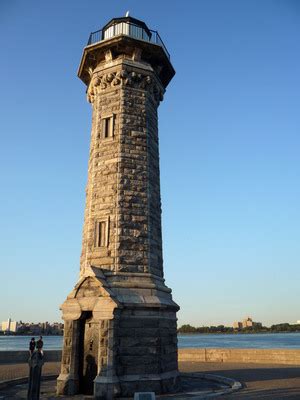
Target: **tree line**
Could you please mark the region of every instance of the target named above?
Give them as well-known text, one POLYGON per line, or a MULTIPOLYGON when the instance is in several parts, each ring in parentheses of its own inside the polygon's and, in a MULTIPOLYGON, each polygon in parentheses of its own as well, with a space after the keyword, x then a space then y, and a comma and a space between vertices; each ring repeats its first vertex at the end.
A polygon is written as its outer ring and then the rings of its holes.
POLYGON ((178 329, 178 333, 184 334, 207 333, 205 334, 212 333, 269 333, 292 332, 300 332, 300 324, 279 323, 281 324, 275 324, 270 327, 260 326, 250 327, 237 329, 232 327, 228 327, 223 325, 213 326, 209 326, 195 327, 188 324, 183 325, 178 329))

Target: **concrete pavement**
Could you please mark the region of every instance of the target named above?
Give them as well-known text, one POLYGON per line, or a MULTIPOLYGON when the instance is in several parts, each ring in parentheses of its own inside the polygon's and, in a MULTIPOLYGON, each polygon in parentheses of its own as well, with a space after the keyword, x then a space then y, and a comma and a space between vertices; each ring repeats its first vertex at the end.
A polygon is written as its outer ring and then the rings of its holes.
POLYGON ((180 368, 182 372, 193 372, 200 371, 204 373, 216 374, 235 379, 243 384, 244 388, 240 391, 230 395, 226 395, 222 397, 225 400, 276 400, 300 400, 300 366, 276 365, 267 364, 223 363, 214 363, 180 362, 180 368))
MULTIPOLYGON (((300 400, 300 366, 277 365, 267 364, 223 363, 195 362, 180 362, 180 370, 183 372, 199 372, 220 375, 237 380, 244 384, 244 388, 240 391, 233 394, 222 396, 222 399, 227 400, 300 400)), ((20 377, 27 376, 28 372, 28 368, 27 364, 8 364, 6 365, 0 365, 0 380, 14 379, 20 377)), ((60 363, 56 362, 49 362, 44 365, 43 370, 43 374, 59 374, 60 363)))

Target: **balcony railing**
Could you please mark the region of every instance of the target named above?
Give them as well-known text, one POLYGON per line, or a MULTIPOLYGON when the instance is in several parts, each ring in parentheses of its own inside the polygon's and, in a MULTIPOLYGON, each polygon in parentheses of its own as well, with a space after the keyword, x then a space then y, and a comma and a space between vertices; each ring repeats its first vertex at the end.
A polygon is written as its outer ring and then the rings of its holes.
POLYGON ((103 30, 99 30, 91 33, 87 44, 88 46, 119 35, 125 35, 141 40, 156 44, 162 47, 168 58, 170 59, 170 55, 165 46, 158 32, 151 30, 147 31, 142 27, 138 25, 134 24, 130 22, 118 22, 103 30))

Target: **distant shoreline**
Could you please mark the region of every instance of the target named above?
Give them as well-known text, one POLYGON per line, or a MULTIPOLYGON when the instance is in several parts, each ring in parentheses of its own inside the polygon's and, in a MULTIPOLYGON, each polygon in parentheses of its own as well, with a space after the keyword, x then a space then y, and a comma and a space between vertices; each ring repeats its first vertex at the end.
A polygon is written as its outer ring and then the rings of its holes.
MULTIPOLYGON (((266 333, 263 334, 248 334, 244 333, 226 334, 219 333, 213 334, 205 334, 195 332, 191 333, 179 333, 177 337, 178 339, 178 348, 238 348, 277 349, 300 349, 300 331, 293 334, 282 333, 270 334, 266 333)), ((0 336, 0 351, 18 351, 27 350, 29 342, 32 336, 18 335, 12 335, 8 336, 0 336)), ((63 346, 63 336, 53 335, 43 337, 45 351, 54 350, 60 350, 63 346)))
POLYGON ((300 330, 296 330, 298 331, 257 331, 253 332, 249 331, 242 332, 244 331, 230 332, 178 332, 178 335, 237 335, 241 334, 242 335, 249 334, 253 335, 258 334, 287 334, 300 333, 300 330))
MULTIPOLYGON (((212 331, 208 332, 190 331, 182 332, 179 327, 177 334, 180 335, 243 335, 248 334, 252 335, 259 334, 285 334, 300 333, 300 329, 294 330, 263 330, 259 331, 248 330, 226 331, 212 331)), ((33 336, 31 337, 40 336, 47 337, 49 336, 62 337, 64 333, 60 334, 56 334, 24 333, 8 333, 0 332, 0 337, 28 337, 33 336)))
POLYGON ((27 337, 44 336, 42 337, 53 336, 63 336, 63 334, 52 334, 34 333, 6 333, 0 332, 0 336, 8 337, 11 336, 17 337, 22 336, 27 337))
POLYGON ((289 333, 300 333, 300 324, 292 324, 286 323, 274 324, 269 327, 256 323, 256 325, 236 328, 229 326, 220 325, 216 326, 193 326, 189 324, 185 324, 179 327, 177 331, 180 334, 256 334, 289 333))
MULTIPOLYGON (((249 331, 242 332, 244 331, 230 332, 177 332, 179 336, 180 335, 237 335, 241 334, 242 335, 249 334, 253 335, 258 334, 287 334, 300 333, 300 329, 296 331, 257 331, 253 332, 249 331)), ((6 334, 0 333, 0 336, 7 337, 30 337, 39 336, 41 335, 39 334, 33 334, 35 333, 27 334, 16 334, 12 333, 6 334)), ((62 334, 42 334, 41 336, 46 337, 50 336, 61 337, 64 335, 62 334)))

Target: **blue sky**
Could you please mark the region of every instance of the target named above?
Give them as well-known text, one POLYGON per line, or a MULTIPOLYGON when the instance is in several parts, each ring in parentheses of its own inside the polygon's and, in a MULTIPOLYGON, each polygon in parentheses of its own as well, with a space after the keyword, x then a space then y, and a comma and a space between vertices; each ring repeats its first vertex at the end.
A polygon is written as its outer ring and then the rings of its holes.
POLYGON ((300 3, 296 0, 255 0, 147 1, 127 0, 106 2, 91 0, 85 2, 72 0, 33 1, 1 0, 0 9, 1 82, 0 103, 0 168, 1 190, 0 215, 0 266, 1 270, 0 321, 9 318, 28 321, 60 320, 59 306, 73 287, 78 277, 91 119, 90 105, 86 101, 84 85, 76 76, 81 54, 90 32, 99 29, 113 16, 123 16, 128 9, 131 15, 145 21, 149 27, 159 31, 171 55, 171 60, 177 72, 168 89, 159 111, 164 258, 166 283, 173 289, 174 298, 180 305, 179 324, 190 323, 196 325, 229 324, 248 315, 268 325, 284 321, 293 322, 300 318, 299 306, 300 256, 299 247, 300 225, 299 103, 300 97, 300 3))

